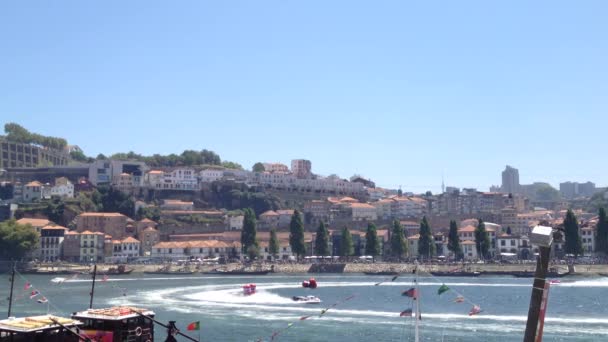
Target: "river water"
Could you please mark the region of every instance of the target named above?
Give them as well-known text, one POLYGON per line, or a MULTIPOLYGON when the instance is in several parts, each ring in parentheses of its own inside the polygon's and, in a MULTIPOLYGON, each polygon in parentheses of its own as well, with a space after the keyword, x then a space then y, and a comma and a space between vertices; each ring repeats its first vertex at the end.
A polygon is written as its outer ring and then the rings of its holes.
MULTIPOLYGON (((274 341, 413 341, 414 321, 411 317, 400 317, 398 313, 413 306, 412 300, 401 295, 402 291, 411 287, 413 283, 412 275, 404 275, 393 281, 388 277, 351 274, 341 275, 316 275, 319 287, 314 290, 301 288, 301 282, 311 275, 297 275, 235 276, 182 276, 136 275, 112 276, 106 281, 96 283, 94 308, 115 305, 130 305, 152 309, 160 321, 177 320, 177 326, 185 332, 187 323, 201 321, 201 341, 270 341, 274 333, 274 341), (312 295, 319 296, 323 302, 316 305, 292 302, 292 295, 312 295), (241 286, 247 283, 257 283, 258 292, 250 296, 242 296, 241 286), (321 310, 335 305, 321 316, 321 310), (312 316, 304 321, 299 319, 304 316, 312 316)), ((419 277, 422 318, 420 329, 423 341, 522 341, 529 303, 532 279, 481 276, 477 278, 419 277), (479 305, 483 311, 476 316, 467 315, 473 304, 479 305), (436 291, 443 282, 452 290, 440 295, 436 291), (460 294, 467 298, 463 304, 453 301, 460 294)), ((551 286, 544 337, 544 341, 608 341, 608 278, 563 278, 561 284, 551 286)), ((13 311, 15 316, 50 313, 65 315, 88 308, 91 277, 85 276, 59 284, 51 283, 52 276, 34 275, 20 275, 16 277, 13 311), (31 290, 23 290, 27 280, 49 300, 49 304, 39 304, 28 295, 31 290)), ((156 328, 157 341, 164 341, 164 330, 156 328)), ((2 300, 8 295, 8 286, 1 286, 0 293, 2 300)), ((6 312, 7 303, 4 299, 0 304, 0 312, 6 312)), ((2 284, 8 284, 8 276, 2 275, 2 284)))

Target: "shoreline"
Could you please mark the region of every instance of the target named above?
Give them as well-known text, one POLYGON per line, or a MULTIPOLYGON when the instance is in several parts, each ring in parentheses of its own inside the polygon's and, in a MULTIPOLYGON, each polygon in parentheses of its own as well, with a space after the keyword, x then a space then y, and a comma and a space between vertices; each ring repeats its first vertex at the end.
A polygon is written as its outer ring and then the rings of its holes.
MULTIPOLYGON (((276 274, 329 273, 339 274, 344 273, 364 273, 395 272, 401 274, 411 273, 416 265, 412 263, 391 263, 377 262, 374 263, 263 263, 246 266, 240 263, 234 263, 222 265, 204 265, 188 268, 195 273, 170 272, 166 274, 198 274, 219 269, 230 271, 243 269, 245 266, 247 271, 261 270, 276 274)), ((457 270, 469 273, 478 272, 482 275, 485 273, 495 275, 510 275, 523 272, 534 272, 536 263, 518 264, 474 264, 458 264, 423 264, 419 265, 420 272, 449 272, 457 270)), ((65 264, 63 265, 42 265, 37 268, 22 272, 30 274, 45 274, 52 275, 82 273, 90 273, 91 267, 87 265, 65 264)), ((567 275, 594 276, 608 275, 608 264, 590 265, 578 264, 574 266, 574 272, 567 275)), ((167 264, 127 264, 126 268, 131 271, 130 274, 137 274, 157 271, 167 264)), ((551 265, 550 269, 562 274, 569 272, 569 265, 551 265)), ((116 264, 98 264, 98 274, 106 273, 109 268, 116 268, 116 264)), ((184 266, 173 266, 174 271, 184 266)))

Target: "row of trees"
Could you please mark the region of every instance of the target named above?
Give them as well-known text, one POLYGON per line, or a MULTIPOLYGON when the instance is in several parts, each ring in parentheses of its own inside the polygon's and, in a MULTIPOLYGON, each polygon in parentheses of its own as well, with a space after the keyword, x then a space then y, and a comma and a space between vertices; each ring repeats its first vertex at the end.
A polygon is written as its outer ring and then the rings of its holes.
POLYGON ((15 142, 30 144, 34 144, 42 146, 53 149, 61 150, 67 146, 67 141, 63 138, 44 136, 36 133, 32 133, 23 127, 15 123, 7 123, 4 127, 4 132, 5 130, 7 140, 15 142))
MULTIPOLYGON (((579 255, 583 254, 577 219, 573 212, 569 210, 564 221, 565 239, 565 253, 579 255)), ((257 256, 258 245, 255 227, 255 212, 251 209, 246 209, 242 236, 243 252, 252 257, 257 256)), ((294 255, 301 257, 306 254, 306 248, 304 240, 304 227, 300 213, 296 210, 291 220, 289 242, 294 255)), ((425 216, 420 223, 418 243, 418 256, 429 259, 436 255, 435 241, 431 227, 425 216)), ((408 245, 405 233, 399 221, 395 220, 392 224, 388 252, 390 256, 401 258, 408 255, 408 245)), ((484 259, 490 257, 491 241, 483 220, 479 219, 474 232, 475 243, 477 254, 484 259)), ((608 254, 608 222, 606 211, 601 207, 599 214, 596 237, 596 251, 608 254)), ((316 232, 314 247, 314 254, 320 256, 327 256, 332 254, 330 247, 330 235, 326 224, 321 222, 316 232)), ((382 254, 376 226, 371 222, 367 228, 365 236, 365 255, 376 256, 382 254)), ((458 227, 456 221, 452 220, 449 228, 447 249, 460 261, 464 256, 458 233, 458 227)), ((344 227, 341 232, 340 243, 338 252, 339 256, 353 256, 355 251, 352 235, 348 228, 344 227)), ((277 255, 279 251, 279 245, 274 228, 270 235, 269 251, 270 255, 277 255)))

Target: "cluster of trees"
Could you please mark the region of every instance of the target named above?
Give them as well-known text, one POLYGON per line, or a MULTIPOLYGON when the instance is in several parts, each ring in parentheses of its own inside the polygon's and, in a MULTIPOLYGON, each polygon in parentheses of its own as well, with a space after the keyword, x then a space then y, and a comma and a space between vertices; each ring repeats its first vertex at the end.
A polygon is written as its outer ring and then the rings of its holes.
MULTIPOLYGON (((573 212, 569 210, 564 221, 565 237, 565 253, 579 255, 583 254, 579 231, 578 222, 573 212)), ((255 230, 255 212, 251 209, 246 209, 242 236, 243 252, 253 257, 258 255, 258 247, 255 230)), ((291 218, 289 242, 294 255, 301 257, 306 254, 306 248, 304 240, 304 227, 301 214, 296 210, 291 218)), ((428 219, 424 216, 420 223, 418 246, 418 255, 422 258, 432 258, 436 253, 435 242, 428 219)), ((408 245, 403 228, 398 220, 394 220, 391 229, 389 255, 400 258, 408 254, 408 245)), ((491 241, 483 220, 478 218, 478 223, 474 233, 476 250, 480 258, 484 259, 490 257, 491 241)), ((597 226, 596 251, 608 254, 608 219, 605 211, 602 207, 599 211, 599 221, 597 226)), ((317 228, 314 247, 314 254, 321 256, 331 255, 329 231, 325 223, 321 222, 317 228)), ((376 227, 373 223, 369 223, 365 235, 366 244, 364 254, 376 257, 382 253, 376 227)), ((447 249, 460 261, 464 256, 458 235, 458 227, 456 221, 450 220, 447 249)), ((351 256, 355 254, 355 250, 352 235, 348 228, 344 227, 341 231, 340 244, 338 252, 339 256, 351 256)), ((279 254, 279 247, 276 232, 273 228, 270 235, 269 253, 273 255, 279 254)))
MULTIPOLYGON (((143 162, 152 167, 164 167, 187 166, 213 165, 230 169, 243 169, 241 165, 237 163, 228 161, 222 161, 218 154, 209 150, 204 149, 200 151, 190 150, 185 150, 180 154, 171 154, 167 155, 155 154, 151 156, 145 156, 131 151, 127 153, 116 153, 110 156, 109 159, 126 160, 135 160, 143 162)), ((101 154, 96 157, 96 159, 108 159, 105 155, 101 154)))
POLYGON ((243 208, 251 208, 258 215, 266 211, 281 209, 282 205, 280 200, 277 196, 262 192, 257 192, 251 191, 245 184, 229 185, 220 185, 213 183, 211 190, 214 196, 213 204, 217 207, 225 208, 229 210, 233 210, 243 208))
POLYGON ((5 130, 7 140, 15 142, 40 145, 48 148, 60 150, 66 147, 67 143, 66 139, 62 138, 46 136, 41 135, 36 133, 32 133, 23 127, 15 123, 7 123, 4 127, 4 132, 5 130))
POLYGON ((23 225, 19 224, 13 219, 1 222, 0 223, 0 257, 4 260, 9 260, 11 259, 16 260, 20 259, 35 248, 39 240, 38 235, 35 230, 31 225, 23 225))

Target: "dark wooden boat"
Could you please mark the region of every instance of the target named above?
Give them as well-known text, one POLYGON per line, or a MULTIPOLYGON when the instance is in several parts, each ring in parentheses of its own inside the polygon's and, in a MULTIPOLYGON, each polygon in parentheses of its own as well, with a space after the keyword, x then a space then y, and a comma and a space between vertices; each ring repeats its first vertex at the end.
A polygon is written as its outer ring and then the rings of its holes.
POLYGON ((165 275, 190 275, 196 273, 193 271, 145 271, 142 273, 146 274, 165 275))
MULTIPOLYGON (((512 275, 518 278, 530 278, 534 277, 535 272, 533 271, 514 271, 516 272, 512 272, 506 273, 512 275)), ((557 278, 567 276, 570 272, 560 273, 556 271, 550 271, 548 272, 547 273, 547 278, 557 278)))
POLYGON ((452 272, 446 271, 448 272, 438 271, 433 271, 435 272, 430 272, 431 275, 436 276, 460 277, 477 277, 481 275, 481 272, 474 272, 458 271, 452 272))
POLYGON ((372 275, 387 276, 391 276, 398 275, 399 273, 395 271, 379 271, 377 272, 364 272, 365 275, 372 275))
POLYGON ((203 274, 208 275, 265 275, 271 272, 269 271, 252 271, 236 270, 230 271, 214 270, 216 271, 203 272, 203 274))

